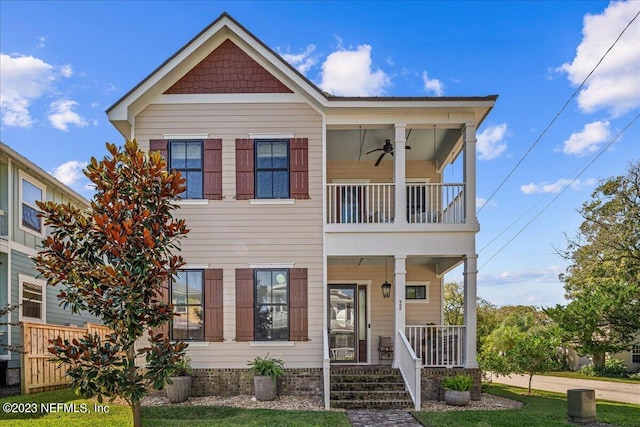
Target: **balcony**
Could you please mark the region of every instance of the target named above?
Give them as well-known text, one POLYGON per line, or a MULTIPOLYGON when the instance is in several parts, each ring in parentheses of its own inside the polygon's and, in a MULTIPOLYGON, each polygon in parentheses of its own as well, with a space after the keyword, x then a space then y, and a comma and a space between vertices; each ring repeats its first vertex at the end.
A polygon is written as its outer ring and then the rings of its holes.
POLYGON ((405 186, 406 190, 406 208, 399 210, 395 207, 395 185, 391 183, 335 183, 327 184, 327 224, 386 224, 396 222, 396 211, 404 212, 407 224, 465 224, 465 199, 464 195, 465 185, 460 183, 435 184, 427 183, 413 184, 409 183, 405 186))

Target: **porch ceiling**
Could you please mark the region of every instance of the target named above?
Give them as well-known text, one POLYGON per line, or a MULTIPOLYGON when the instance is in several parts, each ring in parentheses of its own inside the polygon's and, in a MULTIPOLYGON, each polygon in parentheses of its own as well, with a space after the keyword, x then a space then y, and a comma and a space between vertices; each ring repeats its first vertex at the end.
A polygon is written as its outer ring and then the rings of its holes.
MULTIPOLYGON (((332 161, 370 161, 375 162, 381 152, 377 152, 366 155, 370 151, 382 147, 386 139, 394 140, 394 130, 390 128, 365 128, 361 129, 327 130, 327 160, 332 161)), ((411 146, 411 150, 406 150, 406 160, 431 160, 451 157, 452 151, 461 137, 461 129, 455 129, 436 127, 435 132, 433 128, 429 129, 407 129, 407 146, 411 146)), ((391 155, 386 157, 384 161, 392 159, 391 155)), ((458 153, 453 153, 454 158, 458 153)))
MULTIPOLYGON (((440 275, 444 274, 464 261, 463 258, 454 256, 444 256, 440 257, 428 256, 408 256, 406 262, 409 265, 436 265, 436 274, 440 275)), ((357 256, 347 257, 328 257, 328 265, 345 266, 363 266, 384 265, 385 259, 394 258, 391 254, 389 257, 361 257, 357 256)))

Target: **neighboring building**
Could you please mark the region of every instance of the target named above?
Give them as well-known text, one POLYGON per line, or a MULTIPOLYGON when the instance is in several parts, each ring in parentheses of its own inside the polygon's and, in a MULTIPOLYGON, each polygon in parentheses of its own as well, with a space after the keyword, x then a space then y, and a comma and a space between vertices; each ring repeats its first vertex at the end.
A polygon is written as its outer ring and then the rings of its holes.
POLYGON ((287 372, 280 393, 323 393, 328 407, 331 367, 388 364, 401 368, 413 397, 434 398, 425 378, 450 374, 449 366, 471 370, 480 385, 476 357, 476 293, 477 257, 474 237, 480 228, 476 217, 476 133, 498 96, 468 97, 340 97, 327 95, 228 15, 223 14, 107 110, 108 118, 126 139, 136 139, 143 149, 159 150, 166 157, 170 169, 180 170, 187 181, 179 214, 191 231, 180 246, 187 265, 169 291, 180 317, 168 331, 171 337, 190 340, 189 353, 198 374, 195 383, 196 394, 245 392, 247 361, 267 353, 284 359, 287 372), (464 263, 465 325, 442 327, 443 274, 464 263), (443 182, 445 167, 455 161, 461 155, 463 182, 443 182), (415 353, 422 364, 422 386, 415 384, 415 353), (379 337, 392 337, 393 348, 379 352, 379 337), (390 283, 390 296, 383 298, 382 283, 390 283))
MULTIPOLYGON (((640 372, 640 339, 632 346, 631 350, 615 354, 610 355, 610 359, 619 359, 626 365, 629 372, 640 372)), ((640 337, 639 333, 636 337, 640 337)))
MULTIPOLYGON (((48 233, 43 220, 37 216, 39 211, 35 201, 53 201, 59 203, 70 203, 76 206, 90 206, 88 201, 33 163, 0 141, 0 307, 4 307, 9 303, 21 306, 0 319, 0 323, 12 323, 25 322, 64 325, 72 324, 80 326, 91 318, 75 315, 60 307, 58 298, 59 288, 47 286, 45 281, 37 278, 38 274, 31 259, 42 248, 42 241, 48 233)), ((16 352, 8 352, 0 347, 0 384, 10 385, 20 383, 20 354, 16 352)), ((16 346, 21 344, 21 326, 0 325, 0 343, 16 346)))

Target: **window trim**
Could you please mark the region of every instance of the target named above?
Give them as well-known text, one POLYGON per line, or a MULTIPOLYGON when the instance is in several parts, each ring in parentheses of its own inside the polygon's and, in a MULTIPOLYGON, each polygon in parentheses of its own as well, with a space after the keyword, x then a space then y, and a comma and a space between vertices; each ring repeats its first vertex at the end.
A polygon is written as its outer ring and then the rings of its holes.
POLYGON ((39 218, 40 222, 40 231, 31 228, 27 226, 23 225, 23 205, 26 204, 38 212, 42 211, 36 206, 31 206, 30 204, 23 201, 23 181, 25 181, 41 190, 42 194, 41 202, 46 201, 46 192, 47 186, 34 178, 21 169, 19 169, 18 191, 19 199, 19 211, 18 228, 21 230, 37 236, 43 238, 45 234, 44 218, 39 218))
MULTIPOLYGON (((206 337, 206 316, 205 289, 206 285, 205 280, 205 269, 199 268, 182 268, 177 271, 192 272, 197 272, 201 273, 202 281, 202 295, 200 304, 189 304, 187 298, 187 302, 184 306, 188 315, 190 306, 197 307, 198 305, 201 309, 202 315, 202 339, 180 339, 180 341, 190 342, 188 343, 197 342, 207 342, 206 337)), ((178 309, 173 303, 173 284, 175 279, 171 278, 169 282, 170 283, 169 290, 169 302, 174 305, 174 309, 178 309)), ((168 334, 171 341, 175 341, 174 332, 173 321, 171 321, 168 326, 169 326, 168 334)), ((179 314, 185 314, 184 312, 175 312, 179 314)))
POLYGON ((411 282, 406 282, 405 287, 405 301, 408 303, 430 303, 430 281, 409 281, 411 282), (406 288, 411 287, 422 287, 423 285, 425 288, 425 299, 412 299, 408 298, 406 292, 406 288))
POLYGON ((640 342, 633 345, 630 352, 631 359, 631 363, 640 363, 640 342), (634 357, 637 358, 637 361, 634 360, 634 357))
POLYGON ((291 140, 286 138, 265 138, 263 139, 253 139, 254 171, 254 196, 252 200, 291 200, 291 152, 290 154, 291 146, 291 140), (258 168, 258 143, 286 143, 286 153, 287 163, 286 168, 258 168), (272 189, 272 197, 258 197, 259 189, 258 182, 259 184, 258 171, 271 172, 272 174, 275 172, 282 172, 286 171, 287 175, 287 193, 285 197, 273 197, 273 186, 272 189))
POLYGON ((291 319, 290 312, 291 303, 290 298, 290 278, 291 276, 289 268, 283 268, 274 267, 270 268, 253 268, 253 290, 254 308, 253 331, 253 342, 260 343, 275 343, 290 342, 291 327, 290 323, 291 319), (284 339, 257 339, 258 323, 258 306, 286 306, 287 310, 287 337, 284 339), (257 291, 257 278, 258 272, 264 272, 266 271, 270 272, 279 271, 286 271, 286 289, 287 295, 286 300, 286 304, 275 304, 271 303, 267 304, 258 304, 257 291))
POLYGON ((47 290, 47 283, 43 280, 39 279, 23 274, 18 274, 19 284, 19 289, 18 300, 20 305, 19 314, 19 321, 23 322, 40 323, 46 324, 47 290), (23 315, 24 285, 26 283, 30 285, 37 286, 41 288, 42 301, 40 302, 41 306, 41 319, 23 315))
MULTIPOLYGON (((204 196, 205 192, 205 185, 204 144, 205 146, 204 139, 193 138, 195 139, 168 139, 167 142, 167 167, 169 171, 176 170, 181 172, 194 172, 200 170, 201 178, 200 198, 188 198, 180 196, 182 200, 197 200, 195 201, 205 200, 204 196), (190 143, 200 143, 200 169, 190 168, 176 168, 171 166, 172 158, 172 143, 181 143, 185 144, 190 143)), ((183 178, 186 179, 186 177, 183 173, 183 178)), ((186 195, 186 189, 185 191, 185 197, 186 195)))

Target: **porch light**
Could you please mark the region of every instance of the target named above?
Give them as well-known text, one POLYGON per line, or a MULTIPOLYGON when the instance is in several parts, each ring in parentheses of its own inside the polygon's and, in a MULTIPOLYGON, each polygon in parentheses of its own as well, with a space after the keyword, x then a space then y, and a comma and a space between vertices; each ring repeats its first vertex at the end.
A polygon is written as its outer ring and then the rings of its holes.
POLYGON ((382 285, 381 287, 383 296, 383 298, 387 299, 390 297, 391 289, 391 285, 389 282, 385 281, 382 285))
POLYGON ((381 287, 383 296, 384 299, 388 299, 390 297, 391 289, 391 284, 388 282, 387 277, 387 268, 388 264, 387 261, 387 257, 385 257, 385 281, 382 285, 381 287))

